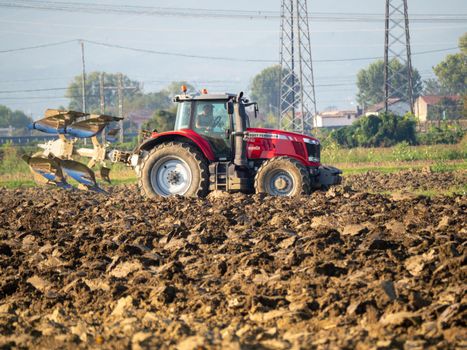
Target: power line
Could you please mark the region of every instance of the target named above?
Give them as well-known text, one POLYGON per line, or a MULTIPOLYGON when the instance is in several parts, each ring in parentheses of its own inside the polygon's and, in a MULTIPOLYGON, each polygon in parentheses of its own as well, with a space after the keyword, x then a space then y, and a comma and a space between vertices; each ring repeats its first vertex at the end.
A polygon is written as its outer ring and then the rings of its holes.
MULTIPOLYGON (((69 99, 69 97, 59 96, 23 96, 21 97, 8 97, 6 98, 0 97, 0 100, 19 100, 38 99, 42 99, 46 100, 55 99, 69 99)), ((75 98, 79 98, 82 96, 80 95, 78 96, 72 96, 75 98)))
MULTIPOLYGON (((226 83, 239 84, 243 82, 239 80, 199 80, 196 78, 191 79, 186 77, 182 78, 165 79, 157 79, 143 80, 136 76, 134 78, 144 84, 169 83, 176 81, 186 81, 190 83, 197 84, 221 84, 226 83)), ((62 76, 64 77, 46 78, 33 78, 27 79, 5 80, 0 81, 0 84, 4 83, 8 83, 25 82, 25 83, 37 81, 44 81, 55 80, 70 79, 70 76, 62 76)), ((322 76, 318 75, 320 81, 325 80, 335 81, 338 80, 350 80, 356 77, 357 72, 352 74, 332 75, 333 76, 326 75, 322 76)), ((434 75, 431 69, 417 70, 424 77, 430 77, 434 75)), ((23 90, 17 92, 23 92, 23 90)))
MULTIPOLYGON (((169 56, 204 59, 225 61, 240 62, 278 63, 276 60, 256 59, 247 59, 227 57, 198 55, 179 53, 131 47, 115 44, 105 43, 96 41, 80 39, 73 39, 71 40, 43 44, 26 47, 12 49, 0 50, 0 53, 8 53, 43 48, 53 46, 57 46, 82 41, 92 44, 111 48, 115 48, 145 53, 169 56)), ((368 60, 381 59, 384 57, 377 56, 372 57, 351 58, 335 59, 328 59, 314 60, 314 62, 338 62, 353 61, 368 60)), ((430 50, 414 53, 411 55, 418 55, 438 52, 442 52, 455 50, 459 49, 456 47, 430 50)))
MULTIPOLYGON (((197 18, 231 18, 253 20, 253 19, 270 20, 278 20, 281 16, 279 11, 245 10, 206 9, 194 8, 181 8, 159 7, 127 5, 119 5, 96 3, 86 3, 55 1, 7 0, 1 0, 0 7, 30 9, 52 11, 77 12, 81 12, 93 14, 130 14, 154 16, 188 17, 197 18)), ((313 21, 338 22, 382 22, 383 16, 377 13, 338 13, 319 12, 307 17, 313 21)), ((460 22, 465 23, 467 14, 460 13, 454 14, 432 14, 431 13, 411 15, 411 22, 460 22)))
MULTIPOLYGON (((114 44, 100 42, 88 40, 82 40, 88 43, 101 46, 121 49, 138 52, 161 55, 191 58, 205 59, 225 61, 240 62, 249 62, 272 63, 277 63, 277 60, 255 59, 246 59, 229 57, 211 56, 197 55, 191 54, 177 53, 165 51, 159 51, 147 49, 137 48, 114 44)), ((382 56, 374 56, 372 57, 349 58, 335 59, 328 59, 314 60, 314 62, 339 62, 354 61, 369 60, 382 59, 382 56)), ((450 48, 446 48, 433 50, 421 51, 417 53, 413 53, 413 55, 421 55, 431 53, 449 51, 459 49, 456 47, 452 47, 450 48)))
MULTIPOLYGON (((76 28, 87 29, 91 28, 96 30, 103 29, 130 31, 157 32, 190 32, 213 33, 213 31, 208 29, 192 28, 167 28, 131 27, 118 25, 118 27, 113 26, 91 25, 80 25, 65 23, 52 23, 31 21, 5 20, 1 19, 0 23, 19 24, 31 25, 56 26, 70 28, 76 28)), ((311 29, 310 27, 310 34, 325 33, 333 33, 366 32, 384 32, 384 29, 378 28, 364 29, 366 28, 343 29, 321 30, 311 29)), ((278 34, 281 32, 277 30, 252 30, 233 28, 223 28, 221 29, 216 29, 216 33, 274 33, 278 34)), ((433 30, 454 29, 465 28, 465 25, 459 25, 455 26, 440 26, 418 27, 413 28, 414 31, 426 31, 433 30)), ((16 32, 14 33, 27 34, 35 34, 28 32, 16 32)), ((10 33, 13 31, 3 30, 1 31, 10 33)))
POLYGON ((177 53, 165 51, 159 51, 147 49, 137 48, 120 45, 116 44, 112 44, 100 42, 89 40, 83 40, 86 42, 91 44, 113 48, 117 48, 127 50, 138 52, 153 54, 169 56, 173 56, 190 58, 194 58, 205 59, 226 61, 241 62, 265 62, 269 63, 273 62, 277 62, 276 60, 252 59, 244 59, 228 57, 213 56, 197 55, 191 54, 177 53))
POLYGON ((29 92, 48 91, 67 90, 67 88, 45 88, 41 89, 36 89, 18 90, 0 90, 0 93, 16 93, 29 92))
MULTIPOLYGON (((344 79, 339 82, 336 82, 336 79, 332 79, 332 77, 322 77, 316 81, 319 83, 314 86, 321 87, 336 87, 351 86, 349 87, 357 86, 353 78, 357 77, 355 75, 348 79, 344 79), (330 83, 325 83, 329 81, 330 83)), ((213 86, 215 85, 224 86, 229 85, 232 87, 242 83, 241 81, 237 82, 227 81, 200 81, 192 80, 188 79, 187 82, 191 84, 198 85, 209 85, 213 86)), ((67 90, 68 88, 59 87, 55 88, 35 89, 13 90, 4 90, 0 91, 0 94, 18 93, 33 92, 50 91, 54 91, 67 90)), ((174 82, 171 80, 153 80, 149 81, 140 81, 144 84, 153 82, 160 83, 167 83, 174 82)), ((87 96, 92 96, 94 97, 99 95, 93 94, 87 94, 87 96)), ((0 99, 8 99, 11 97, 0 97, 0 99)), ((74 95, 71 97, 81 97, 81 95, 74 95)), ((20 98, 28 98, 23 96, 20 98)))
MULTIPOLYGON (((357 88, 357 83, 351 79, 346 79, 336 83, 336 79, 332 79, 332 77, 322 77, 316 81, 320 82, 314 86, 322 88, 333 87, 340 87, 357 88)), ((221 81, 202 81, 192 80, 188 79, 187 82, 194 85, 221 85, 224 87, 230 84, 231 87, 242 83, 243 82, 221 81)), ((23 93, 28 92, 51 91, 67 90, 67 88, 60 88, 56 88, 38 89, 33 89, 0 91, 0 93, 23 93)), ((9 97, 0 97, 0 99, 17 99, 40 98, 81 98, 81 93, 76 95, 67 96, 65 97, 61 96, 57 97, 51 96, 31 96, 9 97)), ((153 80, 149 81, 141 81, 142 83, 157 82, 161 82, 168 83, 174 81, 168 80, 153 80)), ((99 94, 87 94, 87 96, 95 97, 99 97, 99 94)), ((352 76, 353 79, 356 76, 352 76)))
POLYGON ((6 80, 2 80, 1 79, 0 84, 7 83, 25 82, 40 81, 46 81, 55 80, 66 79, 70 77, 56 77, 54 78, 34 78, 22 79, 6 80))
POLYGON ((35 49, 43 48, 47 47, 56 46, 62 45, 70 43, 75 42, 78 40, 76 39, 72 39, 74 40, 69 40, 57 42, 43 44, 26 47, 11 49, 4 50, 0 50, 0 53, 7 53, 35 49))

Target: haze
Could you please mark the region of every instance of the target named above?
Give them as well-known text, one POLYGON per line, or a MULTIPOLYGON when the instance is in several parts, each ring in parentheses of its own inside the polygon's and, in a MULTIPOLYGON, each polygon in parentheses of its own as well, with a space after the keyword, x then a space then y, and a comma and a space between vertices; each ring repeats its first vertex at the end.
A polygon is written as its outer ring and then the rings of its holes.
MULTIPOLYGON (((247 92, 253 76, 279 60, 279 18, 238 18, 202 16, 196 17, 189 16, 192 10, 185 11, 188 16, 170 16, 153 13, 138 14, 92 13, 5 7, 14 1, 0 0, 0 103, 15 109, 21 109, 36 118, 48 107, 68 106, 68 99, 64 98, 65 89, 74 76, 81 73, 81 53, 78 41, 60 45, 29 50, 6 52, 7 50, 78 39, 126 47, 191 55, 211 56, 270 61, 266 62, 235 62, 139 52, 89 43, 85 43, 86 71, 121 72, 144 83, 144 92, 157 91, 175 80, 187 80, 200 89, 205 87, 212 91, 247 92), (51 89, 47 91, 26 91, 24 90, 51 89)), ((311 16, 315 14, 381 14, 380 21, 355 21, 319 20, 310 22, 311 29, 316 91, 318 111, 331 106, 355 109, 356 73, 378 57, 383 56, 384 22, 384 1, 366 0, 343 1, 315 0, 308 5, 311 16), (356 61, 332 61, 355 58, 370 58, 356 61)), ((467 29, 467 21, 410 21, 413 66, 419 70, 424 80, 433 76, 432 67, 441 61, 446 55, 457 51, 458 39, 467 29)), ((98 4, 121 6, 139 6, 221 10, 270 11, 279 12, 280 0, 240 0, 233 2, 208 0, 150 1, 127 1, 99 1, 98 4)), ((409 16, 422 15, 467 15, 467 2, 463 0, 409 0, 409 16)), ((75 0, 72 4, 90 4, 90 2, 75 0)), ((43 0, 26 2, 44 4, 43 0)))

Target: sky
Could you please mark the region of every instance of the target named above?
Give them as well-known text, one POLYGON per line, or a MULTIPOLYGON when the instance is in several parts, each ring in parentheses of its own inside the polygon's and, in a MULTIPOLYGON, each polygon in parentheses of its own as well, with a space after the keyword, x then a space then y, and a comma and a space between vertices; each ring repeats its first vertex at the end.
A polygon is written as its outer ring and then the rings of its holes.
MULTIPOLYGON (((143 82, 145 92, 159 91, 172 81, 187 80, 200 89, 206 87, 209 91, 248 92, 253 77, 263 69, 279 61, 280 31, 280 0, 239 0, 232 2, 213 0, 180 0, 176 1, 146 0, 124 1, 118 0, 74 1, 40 0, 0 0, 0 104, 24 111, 37 119, 45 109, 68 105, 64 90, 75 76, 81 74, 81 48, 77 39, 84 39, 86 71, 122 72, 132 79, 143 82), (122 10, 119 14, 113 10, 96 12, 72 10, 80 4, 96 4, 122 10), (265 16, 244 17, 240 11, 257 11, 265 16), (158 8, 176 8, 176 15, 157 12, 158 8), (233 61, 188 57, 190 56, 228 57, 233 61), (70 11, 51 10, 56 4, 69 6, 70 11), (46 45, 52 43, 62 43, 57 45, 14 51, 20 48, 46 45), (121 47, 150 50, 143 52, 125 49, 121 47), (181 54, 186 56, 159 54, 153 52, 181 54), (18 8, 22 3, 35 8, 18 8)), ((384 54, 384 0, 308 0, 315 87, 318 111, 334 106, 343 109, 356 109, 356 73, 384 54), (360 20, 360 15, 374 20, 360 20), (356 20, 342 20, 342 16, 356 20)), ((467 0, 408 0, 413 65, 425 79, 434 77, 432 68, 448 54, 457 52, 458 39, 467 29, 467 0)))

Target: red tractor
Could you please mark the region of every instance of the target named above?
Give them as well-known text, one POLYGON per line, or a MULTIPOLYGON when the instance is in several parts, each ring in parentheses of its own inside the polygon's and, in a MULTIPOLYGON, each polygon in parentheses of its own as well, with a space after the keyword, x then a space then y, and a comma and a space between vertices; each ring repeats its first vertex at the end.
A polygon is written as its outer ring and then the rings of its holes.
POLYGON ((65 177, 65 173, 78 181, 83 188, 99 190, 94 174, 89 168, 98 163, 104 164, 101 170, 102 177, 108 179, 108 170, 103 161, 124 162, 133 167, 138 175, 140 188, 147 197, 178 195, 187 196, 205 196, 209 191, 220 190, 232 192, 263 193, 278 196, 293 196, 309 194, 314 189, 326 188, 341 181, 341 170, 320 164, 320 142, 314 137, 286 131, 250 127, 249 114, 256 116, 258 110, 256 102, 250 102, 241 94, 208 94, 205 90, 202 94, 191 95, 184 93, 173 98, 178 105, 174 130, 160 133, 155 131, 131 153, 114 150, 107 153, 106 146, 99 143, 97 136, 114 117, 96 116, 76 122, 83 115, 71 116, 69 111, 57 116, 49 116, 35 123, 32 128, 50 132, 57 129, 60 139, 41 146, 45 151, 32 157, 25 157, 37 177, 41 177, 44 182, 53 183, 62 187, 69 187, 65 177), (94 149, 74 149, 72 140, 66 138, 67 133, 77 137, 92 137, 94 149), (88 167, 71 159, 75 154, 92 158, 88 167), (51 129, 51 118, 56 121, 51 129))

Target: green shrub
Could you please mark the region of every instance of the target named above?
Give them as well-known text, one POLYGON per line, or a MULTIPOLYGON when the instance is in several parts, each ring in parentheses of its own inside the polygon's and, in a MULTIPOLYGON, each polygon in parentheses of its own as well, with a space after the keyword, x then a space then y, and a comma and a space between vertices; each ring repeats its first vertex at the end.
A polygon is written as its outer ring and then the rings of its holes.
POLYGON ((416 134, 415 132, 416 122, 414 118, 410 113, 404 116, 399 116, 389 113, 384 113, 379 115, 371 115, 362 117, 350 126, 345 127, 335 130, 331 134, 335 141, 341 145, 348 148, 357 147, 388 147, 404 141, 410 144, 416 144, 416 134))
POLYGON ((21 159, 21 156, 24 152, 24 150, 18 147, 13 146, 13 145, 8 143, 1 146, 0 149, 0 174, 15 173, 20 173, 28 171, 28 167, 26 163, 21 159))
POLYGON ((418 134, 417 139, 417 143, 427 145, 442 144, 454 144, 460 142, 463 138, 466 133, 462 129, 458 124, 451 125, 447 123, 443 123, 438 127, 434 126, 430 127, 426 133, 422 133, 418 134))
POLYGON ((395 160, 398 161, 412 161, 416 159, 416 155, 414 151, 411 149, 410 145, 407 141, 403 141, 403 142, 397 144, 393 149, 393 155, 395 160))

